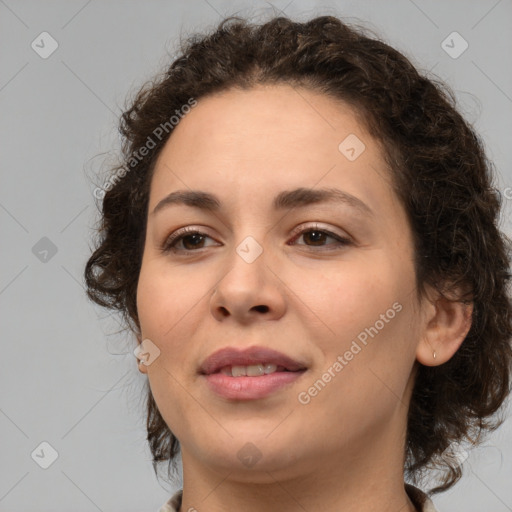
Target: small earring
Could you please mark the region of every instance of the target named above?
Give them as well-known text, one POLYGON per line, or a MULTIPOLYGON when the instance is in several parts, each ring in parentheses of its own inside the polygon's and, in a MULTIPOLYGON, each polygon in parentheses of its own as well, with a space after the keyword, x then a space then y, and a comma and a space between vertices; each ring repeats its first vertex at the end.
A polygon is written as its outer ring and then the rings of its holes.
POLYGON ((137 366, 138 371, 142 374, 143 374, 147 373, 142 369, 147 365, 144 364, 142 360, 139 360, 137 366))
POLYGON ((436 359, 436 353, 434 349, 433 354, 433 358, 436 359))

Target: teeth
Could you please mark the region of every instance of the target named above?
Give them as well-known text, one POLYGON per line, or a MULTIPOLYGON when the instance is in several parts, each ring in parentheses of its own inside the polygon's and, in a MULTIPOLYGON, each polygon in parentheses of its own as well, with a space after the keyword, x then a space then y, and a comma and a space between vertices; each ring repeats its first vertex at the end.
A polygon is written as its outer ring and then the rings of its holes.
POLYGON ((269 363, 267 363, 264 367, 265 374, 273 373, 277 371, 277 365, 269 363))
MULTIPOLYGON (((247 374, 248 367, 244 366, 232 366, 231 370, 234 377, 244 376, 248 375, 247 374)), ((257 365, 257 370, 259 367, 259 365, 257 365)), ((252 367, 254 370, 254 365, 252 367)))
POLYGON ((232 377, 249 376, 253 377, 276 372, 278 367, 274 364, 266 363, 261 364, 242 366, 228 366, 221 369, 221 373, 232 377))
MULTIPOLYGON (((245 367, 245 374, 248 376, 257 376, 264 375, 265 373, 265 367, 261 364, 257 364, 259 365, 252 365, 245 367)), ((238 368, 240 368, 240 373, 244 370, 243 366, 238 368)))

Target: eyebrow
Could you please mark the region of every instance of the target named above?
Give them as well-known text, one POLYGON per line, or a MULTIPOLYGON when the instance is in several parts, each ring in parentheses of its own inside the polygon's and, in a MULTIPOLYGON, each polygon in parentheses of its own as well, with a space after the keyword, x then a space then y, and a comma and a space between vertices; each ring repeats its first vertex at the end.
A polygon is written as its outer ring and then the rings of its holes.
MULTIPOLYGON (((281 192, 274 198, 273 205, 273 210, 279 210, 303 207, 314 204, 325 202, 346 204, 354 208, 364 215, 371 216, 375 215, 370 207, 360 199, 344 191, 334 188, 323 188, 319 189, 297 188, 297 189, 281 192)), ((214 195, 203 191, 195 190, 178 190, 169 194, 160 201, 153 210, 152 215, 171 205, 184 205, 208 211, 215 212, 221 210, 221 201, 214 195)))

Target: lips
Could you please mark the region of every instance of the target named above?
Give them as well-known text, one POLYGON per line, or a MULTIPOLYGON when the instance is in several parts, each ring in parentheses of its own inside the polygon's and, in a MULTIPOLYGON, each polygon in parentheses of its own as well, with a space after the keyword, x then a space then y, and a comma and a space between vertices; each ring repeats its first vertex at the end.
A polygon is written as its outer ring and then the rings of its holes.
POLYGON ((199 369, 199 373, 205 375, 210 375, 215 373, 219 373, 221 369, 227 366, 247 366, 261 363, 274 364, 279 367, 280 366, 291 372, 303 370, 307 368, 304 363, 297 361, 286 355, 269 348, 255 346, 242 350, 226 347, 215 352, 205 359, 199 369))

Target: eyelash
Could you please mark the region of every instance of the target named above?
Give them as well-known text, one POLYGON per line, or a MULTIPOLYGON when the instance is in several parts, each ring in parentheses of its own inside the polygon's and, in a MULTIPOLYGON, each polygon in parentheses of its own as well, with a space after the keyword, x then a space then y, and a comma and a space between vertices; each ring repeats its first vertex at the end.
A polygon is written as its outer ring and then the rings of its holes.
MULTIPOLYGON (((195 228, 190 227, 186 227, 178 230, 165 240, 161 248, 162 252, 167 253, 172 252, 176 253, 183 252, 187 253, 197 252, 205 247, 202 247, 198 250, 176 249, 175 245, 186 237, 192 235, 199 235, 211 238, 207 234, 202 232, 195 228)), ((330 231, 315 225, 300 229, 295 229, 292 233, 292 241, 295 241, 306 233, 315 232, 325 234, 333 238, 338 241, 341 247, 346 246, 351 245, 352 241, 347 238, 342 237, 330 231)), ((328 250, 335 250, 341 248, 337 247, 333 249, 323 249, 323 251, 328 250)), ((312 248, 321 246, 305 246, 312 248)))

